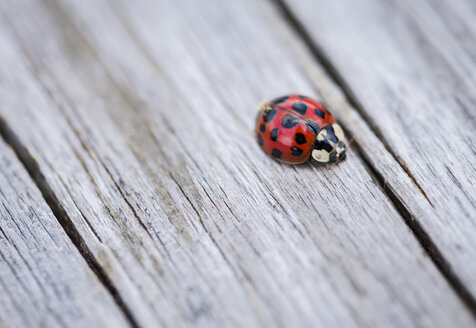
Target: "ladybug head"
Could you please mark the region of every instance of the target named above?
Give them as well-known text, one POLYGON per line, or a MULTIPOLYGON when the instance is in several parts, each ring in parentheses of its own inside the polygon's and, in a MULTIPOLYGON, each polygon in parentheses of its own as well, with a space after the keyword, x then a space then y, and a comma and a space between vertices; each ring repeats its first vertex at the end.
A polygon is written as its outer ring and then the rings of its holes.
POLYGON ((312 158, 318 162, 325 163, 331 163, 339 161, 345 158, 345 154, 347 146, 344 142, 344 134, 342 128, 336 123, 331 124, 321 130, 318 134, 312 151, 312 158))

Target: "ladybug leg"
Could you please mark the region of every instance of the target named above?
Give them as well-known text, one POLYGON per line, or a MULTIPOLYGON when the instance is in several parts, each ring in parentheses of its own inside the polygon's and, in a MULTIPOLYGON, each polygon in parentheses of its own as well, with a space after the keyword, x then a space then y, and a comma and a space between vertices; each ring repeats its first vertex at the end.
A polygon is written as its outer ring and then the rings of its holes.
POLYGON ((329 169, 331 169, 338 163, 339 163, 340 160, 336 160, 338 161, 332 163, 329 167, 329 169))
POLYGON ((268 100, 264 99, 258 104, 257 108, 260 112, 261 110, 266 108, 266 106, 269 102, 268 100))

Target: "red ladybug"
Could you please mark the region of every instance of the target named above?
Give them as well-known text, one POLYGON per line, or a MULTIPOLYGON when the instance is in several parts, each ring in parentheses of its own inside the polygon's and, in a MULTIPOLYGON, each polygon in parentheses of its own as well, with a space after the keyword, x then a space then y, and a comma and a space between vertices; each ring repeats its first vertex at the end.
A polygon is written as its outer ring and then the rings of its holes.
POLYGON ((336 162, 345 158, 346 147, 343 130, 335 121, 334 117, 327 111, 321 103, 308 97, 293 94, 277 98, 260 106, 255 129, 256 138, 263 151, 277 160, 290 164, 297 164, 305 162, 311 157, 318 162, 325 163, 336 162))

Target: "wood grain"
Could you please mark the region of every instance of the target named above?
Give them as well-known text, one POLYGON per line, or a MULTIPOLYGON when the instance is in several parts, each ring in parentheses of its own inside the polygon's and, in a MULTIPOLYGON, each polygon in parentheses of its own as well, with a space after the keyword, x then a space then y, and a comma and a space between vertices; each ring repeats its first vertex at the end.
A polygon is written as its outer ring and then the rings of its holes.
MULTIPOLYGON (((476 294, 476 239, 474 222, 476 217, 476 151, 476 120, 476 19, 474 3, 470 1, 371 1, 358 2, 342 0, 333 2, 321 1, 295 0, 286 2, 288 8, 316 46, 318 54, 334 73, 367 122, 400 164, 400 168, 374 153, 374 146, 367 143, 368 131, 354 125, 351 119, 346 120, 346 126, 358 142, 362 144, 367 157, 408 212, 411 221, 417 221, 442 254, 449 274, 454 274, 471 294, 473 304, 476 294)), ((344 121, 349 115, 344 111, 344 121)))
POLYGON ((124 328, 129 326, 122 312, 94 274, 89 268, 60 225, 31 179, 10 148, 0 139, 0 327, 103 327, 107 325, 124 328))
POLYGON ((264 97, 297 91, 313 95, 314 86, 304 72, 308 67, 297 59, 289 41, 289 28, 267 1, 140 2, 70 1, 19 1, 1 2, 2 19, 0 33, 2 46, 0 76, 3 105, 0 114, 38 162, 40 171, 91 252, 106 273, 140 326, 253 326, 438 327, 475 325, 472 316, 427 256, 357 153, 351 150, 347 160, 331 169, 309 165, 290 167, 275 163, 260 152, 251 134, 256 104, 264 97), (21 88, 23 97, 9 97, 21 88))

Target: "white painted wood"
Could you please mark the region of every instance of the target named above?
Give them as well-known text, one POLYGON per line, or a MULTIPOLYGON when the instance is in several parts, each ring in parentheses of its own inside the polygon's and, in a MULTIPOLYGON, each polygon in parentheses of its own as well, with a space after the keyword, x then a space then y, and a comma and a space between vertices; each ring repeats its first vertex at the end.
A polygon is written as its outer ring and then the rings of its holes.
POLYGON ((0 139, 0 327, 129 327, 128 323, 111 296, 101 284, 72 243, 54 216, 31 179, 10 148, 0 139))
POLYGON ((378 151, 376 155, 374 143, 369 143, 369 130, 361 128, 349 111, 338 105, 334 106, 374 167, 380 172, 389 186, 438 247, 452 270, 472 294, 476 297, 476 236, 475 232, 476 206, 476 153, 475 149, 476 139, 476 19, 474 2, 470 1, 353 1, 349 0, 327 1, 294 0, 285 2, 338 72, 361 106, 367 120, 386 141, 389 149, 412 176, 414 180, 405 179, 401 168, 396 167, 378 151), (420 186, 427 198, 423 197, 414 182, 420 186))
POLYGON ((36 1, 14 0, 0 4, 4 17, 0 31, 0 62, 1 100, 0 113, 35 158, 44 176, 76 227, 140 325, 257 327, 262 326, 425 327, 474 326, 472 317, 427 256, 383 192, 379 188, 354 150, 345 162, 331 168, 308 165, 293 167, 278 164, 261 153, 251 135, 256 105, 263 98, 296 91, 313 95, 313 87, 292 49, 287 46, 287 26, 266 1, 139 2, 69 1, 40 3, 36 1), (20 88, 23 96, 11 98, 20 88))

